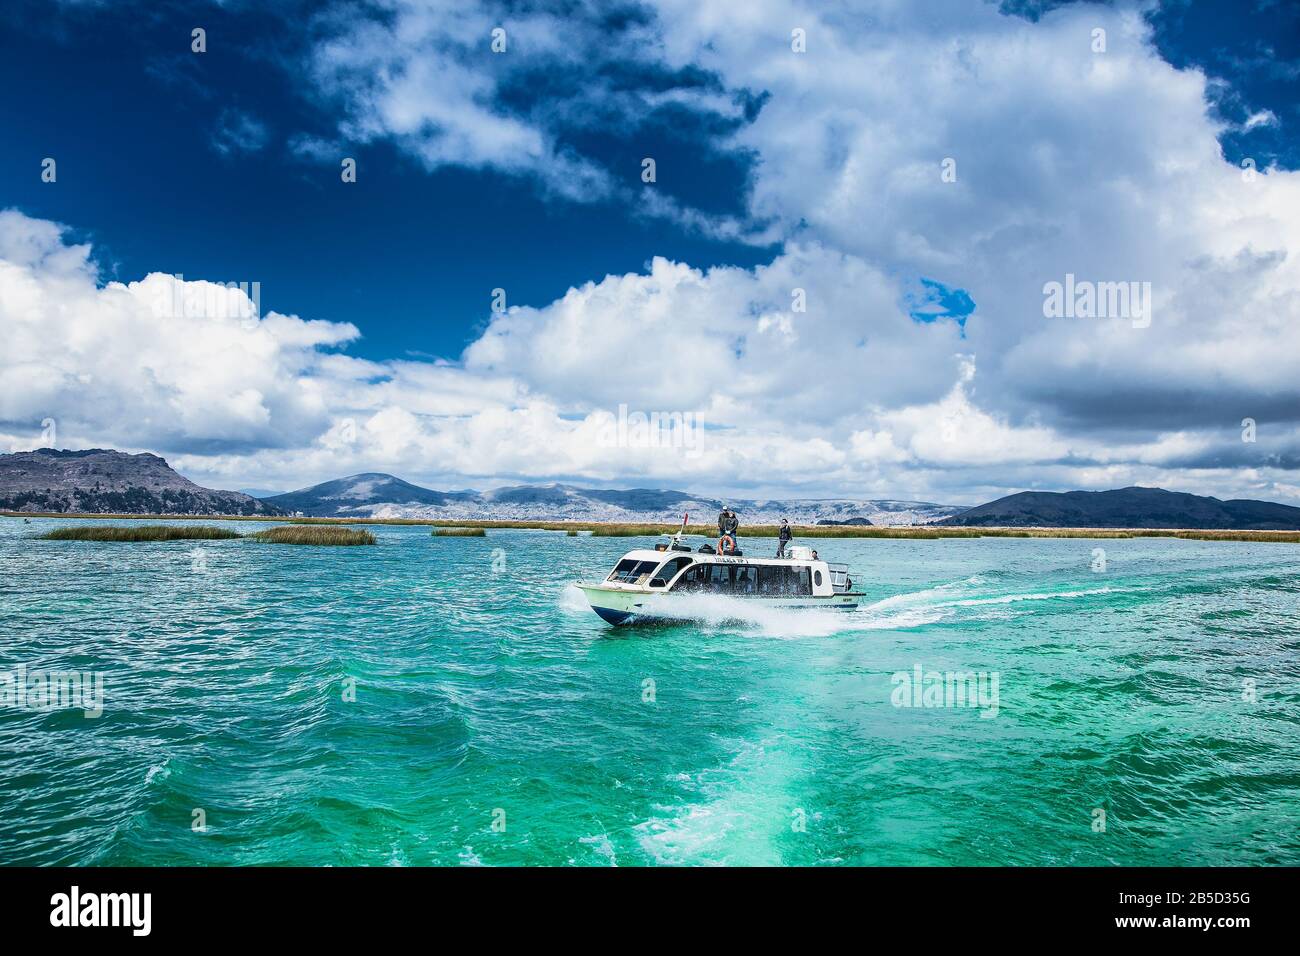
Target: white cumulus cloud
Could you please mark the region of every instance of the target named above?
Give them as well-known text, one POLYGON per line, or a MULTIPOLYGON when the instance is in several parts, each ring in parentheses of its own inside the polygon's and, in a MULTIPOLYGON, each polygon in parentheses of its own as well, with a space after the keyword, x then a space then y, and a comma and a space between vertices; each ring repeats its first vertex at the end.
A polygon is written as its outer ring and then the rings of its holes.
POLYGON ((435 171, 451 163, 536 179, 555 202, 618 194, 609 171, 560 144, 585 111, 614 123, 665 104, 729 120, 707 147, 751 157, 744 218, 709 216, 667 195, 638 201, 640 209, 712 235, 779 243, 773 262, 754 268, 700 268, 665 255, 635 274, 578 279, 565 296, 496 313, 458 362, 361 361, 345 353, 358 328, 272 313, 252 322, 211 314, 161 316, 151 303, 174 281, 159 274, 101 286, 89 248, 66 242, 58 226, 10 212, 0 216, 0 313, 8 346, 0 363, 0 428, 21 445, 20 424, 56 415, 74 441, 171 451, 198 474, 250 485, 301 484, 353 471, 384 470, 444 485, 547 478, 650 482, 695 488, 913 495, 964 502, 1019 488, 1159 484, 1191 491, 1295 498, 1300 439, 1300 173, 1242 169, 1224 160, 1203 74, 1164 62, 1138 6, 1071 5, 1026 22, 982 0, 824 5, 771 0, 741 5, 705 0, 660 0, 621 24, 580 3, 560 11, 393 0, 382 18, 340 22, 311 53, 306 92, 341 110, 338 136, 350 141, 392 140, 435 171), (1143 317, 1047 318, 1043 285, 1067 278, 1151 284, 1152 311, 1143 317), (696 448, 673 450, 613 445, 604 438, 622 410, 696 416, 704 423, 696 448), (538 67, 590 76, 574 99, 521 105, 506 94, 538 67), (963 324, 932 307, 911 316, 907 293, 922 276, 968 292, 976 307, 963 324), (611 85, 600 66, 636 65, 657 83, 611 85), (505 28, 510 52, 490 52, 493 28, 505 28), (1241 441, 1243 418, 1258 422, 1257 442, 1241 441), (806 53, 790 49, 794 28, 806 33, 806 53), (663 83, 688 71, 709 83, 663 83), (738 103, 760 104, 743 123, 738 103))

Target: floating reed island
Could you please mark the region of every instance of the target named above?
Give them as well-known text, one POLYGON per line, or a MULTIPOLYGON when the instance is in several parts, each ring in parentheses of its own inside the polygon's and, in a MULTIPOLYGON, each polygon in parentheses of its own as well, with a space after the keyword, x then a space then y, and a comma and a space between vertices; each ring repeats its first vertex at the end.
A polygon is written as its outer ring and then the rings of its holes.
POLYGON ((40 540, 79 541, 135 542, 185 540, 218 540, 243 537, 232 529, 210 526, 157 525, 121 526, 101 525, 62 527, 38 536, 40 540))
POLYGON ((63 527, 38 536, 38 540, 117 542, 152 542, 186 540, 222 540, 247 538, 258 541, 274 543, 339 546, 377 544, 372 532, 340 527, 314 527, 280 526, 244 536, 230 529, 210 526, 176 525, 139 525, 133 526, 91 525, 63 527))
POLYGON ((371 532, 352 528, 321 526, 283 525, 254 533, 250 537, 254 540, 271 543, 305 545, 344 546, 376 545, 376 538, 371 532))

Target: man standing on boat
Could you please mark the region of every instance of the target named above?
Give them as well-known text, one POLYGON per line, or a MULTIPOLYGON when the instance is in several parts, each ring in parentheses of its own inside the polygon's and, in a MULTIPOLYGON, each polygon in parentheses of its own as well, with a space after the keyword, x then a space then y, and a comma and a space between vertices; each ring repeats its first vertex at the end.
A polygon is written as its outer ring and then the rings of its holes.
POLYGON ((782 519, 778 534, 778 547, 776 555, 778 559, 786 557, 785 550, 792 538, 792 534, 787 519, 782 519))
POLYGON ((728 507, 724 505, 718 519, 719 541, 717 552, 722 555, 736 550, 736 540, 739 524, 737 517, 728 507))

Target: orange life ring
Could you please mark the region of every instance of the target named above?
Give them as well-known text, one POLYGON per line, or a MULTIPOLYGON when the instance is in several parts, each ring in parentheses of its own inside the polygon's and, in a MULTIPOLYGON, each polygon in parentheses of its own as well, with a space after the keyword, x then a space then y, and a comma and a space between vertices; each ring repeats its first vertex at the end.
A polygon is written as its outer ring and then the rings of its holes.
POLYGON ((727 552, 734 551, 736 547, 735 539, 729 534, 723 534, 719 540, 719 552, 727 552))

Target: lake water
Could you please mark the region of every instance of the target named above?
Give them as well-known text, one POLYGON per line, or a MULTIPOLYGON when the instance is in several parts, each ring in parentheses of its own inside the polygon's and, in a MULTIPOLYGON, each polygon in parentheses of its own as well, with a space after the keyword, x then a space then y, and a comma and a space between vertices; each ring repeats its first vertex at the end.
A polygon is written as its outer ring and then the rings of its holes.
MULTIPOLYGON (((427 528, 374 526, 377 548, 310 548, 237 541, 112 544, 30 540, 67 520, 0 519, 0 672, 80 671, 103 677, 103 715, 10 700, 0 708, 0 862, 11 864, 580 864, 1300 864, 1300 545, 1138 539, 816 540, 822 558, 850 563, 867 599, 857 612, 785 612, 720 605, 711 623, 613 629, 592 614, 570 581, 603 574, 624 551, 650 541, 522 531, 489 531, 487 538, 433 538, 427 528), (972 698, 958 699, 946 673, 971 674, 972 698)), ((741 539, 753 554, 775 545, 741 539)))

